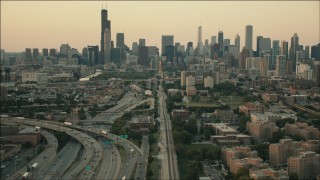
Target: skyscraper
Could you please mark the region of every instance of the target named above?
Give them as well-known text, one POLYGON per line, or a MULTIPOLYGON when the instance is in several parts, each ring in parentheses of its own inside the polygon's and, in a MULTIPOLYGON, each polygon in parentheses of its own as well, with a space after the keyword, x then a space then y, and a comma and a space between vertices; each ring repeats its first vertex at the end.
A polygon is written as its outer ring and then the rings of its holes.
POLYGON ((261 38, 259 41, 259 57, 262 51, 270 51, 271 49, 271 39, 269 38, 261 38))
POLYGON ((223 37, 223 32, 221 31, 218 32, 218 36, 219 50, 219 57, 222 57, 223 55, 224 44, 223 43, 224 38, 223 37))
POLYGON ((305 46, 305 48, 304 52, 305 58, 306 60, 310 58, 310 47, 309 46, 305 46))
POLYGON ((139 41, 139 46, 146 46, 146 40, 142 38, 140 38, 139 41))
POLYGON ((42 51, 43 56, 48 56, 49 54, 49 52, 47 48, 43 48, 42 51))
POLYGON ((173 46, 174 44, 174 36, 172 35, 162 35, 162 46, 161 53, 162 51, 161 55, 162 55, 164 54, 166 49, 164 48, 167 46, 173 46))
POLYGON ((100 59, 101 57, 101 63, 105 64, 103 63, 110 61, 111 46, 111 42, 110 45, 110 49, 105 47, 105 45, 109 44, 109 42, 104 42, 107 40, 109 41, 109 38, 106 38, 105 35, 109 36, 110 34, 110 43, 111 41, 111 22, 112 21, 108 20, 108 11, 106 9, 102 9, 101 12, 101 42, 100 40, 101 47, 100 45, 101 50, 101 54, 100 59), (104 59, 107 57, 109 57, 109 59, 104 59), (104 51, 107 50, 108 50, 108 52, 104 51))
POLYGON ((32 57, 33 55, 33 64, 38 64, 39 58, 39 52, 38 48, 33 48, 32 57))
POLYGON ((149 65, 148 58, 148 47, 144 46, 139 46, 138 64, 143 65, 141 66, 147 67, 149 65))
POLYGON ((240 36, 237 34, 235 37, 235 46, 238 48, 238 52, 240 52, 240 36))
POLYGON ((139 46, 137 42, 133 42, 132 47, 132 55, 138 55, 138 50, 139 46))
POLYGON ((260 48, 260 40, 264 37, 262 36, 257 36, 256 47, 255 56, 258 57, 260 56, 260 50, 259 52, 260 48))
POLYGON ((311 58, 315 58, 316 61, 320 61, 320 43, 311 47, 311 58))
POLYGON ((276 58, 276 71, 278 76, 282 76, 286 75, 287 70, 286 69, 287 66, 286 59, 285 55, 277 55, 276 58))
POLYGON ((111 33, 110 29, 106 28, 104 31, 104 35, 103 38, 104 36, 103 45, 104 49, 102 50, 101 50, 103 57, 101 59, 101 64, 103 64, 111 62, 111 52, 112 46, 111 37, 111 33))
POLYGON ((216 42, 216 36, 211 36, 211 44, 209 45, 214 45, 216 42))
POLYGON ((119 48, 123 48, 125 44, 124 41, 124 33, 117 33, 116 36, 116 47, 119 48))
POLYGON ((97 46, 88 46, 87 51, 88 49, 88 54, 87 52, 88 56, 89 66, 93 66, 97 64, 99 59, 99 47, 97 46))
POLYGON ((201 43, 202 45, 202 26, 199 26, 198 29, 198 46, 199 48, 201 43))
POLYGON ((31 48, 26 48, 25 52, 26 51, 25 55, 26 57, 26 64, 32 64, 32 53, 31 48))
POLYGON ((252 50, 252 46, 253 34, 253 26, 249 25, 246 26, 245 35, 245 47, 250 50, 252 50))
POLYGON ((68 51, 70 48, 69 44, 61 44, 60 49, 60 55, 67 56, 68 55, 68 51))
POLYGON ((294 33, 293 37, 291 37, 291 41, 290 52, 290 57, 289 55, 290 60, 293 60, 293 62, 296 58, 296 51, 300 50, 299 49, 299 38, 297 34, 298 33, 294 33))
POLYGON ((276 56, 280 54, 279 40, 273 40, 272 43, 272 63, 271 61, 272 69, 273 69, 275 68, 276 56))
POLYGON ((50 51, 50 56, 56 56, 56 49, 51 48, 50 51))
POLYGON ((286 55, 286 59, 288 59, 288 42, 286 41, 282 41, 281 44, 281 52, 280 53, 284 55, 286 55))

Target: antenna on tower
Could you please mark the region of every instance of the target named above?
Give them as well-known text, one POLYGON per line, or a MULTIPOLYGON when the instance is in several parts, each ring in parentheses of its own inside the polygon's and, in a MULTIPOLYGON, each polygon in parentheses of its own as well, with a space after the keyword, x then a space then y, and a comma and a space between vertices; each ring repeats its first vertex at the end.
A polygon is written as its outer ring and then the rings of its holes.
POLYGON ((103 1, 102 3, 102 6, 101 7, 103 11, 103 1))
POLYGON ((106 10, 107 8, 107 1, 106 3, 106 10))

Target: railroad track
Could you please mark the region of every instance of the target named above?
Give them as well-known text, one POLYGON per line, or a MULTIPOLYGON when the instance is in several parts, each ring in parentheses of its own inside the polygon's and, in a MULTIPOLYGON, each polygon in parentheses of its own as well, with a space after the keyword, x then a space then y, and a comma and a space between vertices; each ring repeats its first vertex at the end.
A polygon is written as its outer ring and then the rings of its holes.
POLYGON ((179 179, 179 175, 177 172, 177 166, 175 162, 175 156, 174 158, 175 151, 174 147, 172 134, 171 130, 170 126, 171 127, 170 123, 167 117, 166 109, 164 105, 165 102, 163 98, 162 105, 163 109, 162 111, 164 119, 166 130, 166 140, 168 159, 169 177, 169 179, 179 179))

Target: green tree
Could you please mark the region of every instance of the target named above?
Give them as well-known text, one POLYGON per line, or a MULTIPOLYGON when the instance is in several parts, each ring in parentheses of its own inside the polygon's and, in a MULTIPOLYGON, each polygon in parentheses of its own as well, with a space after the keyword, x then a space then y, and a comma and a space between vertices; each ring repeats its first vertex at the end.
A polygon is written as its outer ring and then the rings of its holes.
POLYGON ((280 130, 281 131, 274 132, 270 141, 272 143, 278 143, 280 139, 282 139, 284 136, 284 132, 280 130))
POLYGON ((85 114, 85 112, 83 108, 81 108, 78 112, 78 116, 80 120, 88 119, 87 118, 85 114))
POLYGON ((299 180, 299 177, 297 173, 291 173, 289 176, 289 180, 299 180))

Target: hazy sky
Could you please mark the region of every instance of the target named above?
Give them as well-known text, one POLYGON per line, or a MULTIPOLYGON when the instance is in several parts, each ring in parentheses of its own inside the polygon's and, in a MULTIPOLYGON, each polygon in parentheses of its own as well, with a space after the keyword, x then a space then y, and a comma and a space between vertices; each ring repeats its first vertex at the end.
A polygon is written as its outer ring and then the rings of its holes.
MULTIPOLYGON (((297 32, 300 39, 300 44, 307 45, 313 45, 320 42, 319 31, 319 13, 320 1, 299 2, 295 1, 264 1, 260 2, 250 1, 223 2, 219 1, 156 1, 152 2, 142 1, 112 1, 107 3, 108 15, 111 21, 112 33, 112 40, 115 42, 116 32, 125 32, 125 42, 131 49, 132 43, 141 38, 146 38, 146 46, 155 45, 161 48, 161 35, 174 35, 174 41, 185 45, 189 41, 193 41, 196 45, 197 37, 197 29, 201 22, 203 33, 203 42, 213 35, 217 36, 219 30, 224 31, 224 38, 232 39, 230 44, 234 44, 234 38, 236 34, 240 34, 241 46, 244 46, 245 32, 245 26, 249 24, 253 25, 253 48, 256 48, 256 36, 260 35, 271 38, 271 40, 285 40, 289 41, 293 34, 297 32)), ((100 35, 101 23, 100 14, 102 1, 63 1, 57 2, 51 1, 37 2, 29 1, 25 2, 13 1, 1 1, 1 48, 8 52, 20 52, 28 48, 59 48, 62 43, 68 43, 71 47, 76 48, 81 52, 82 48, 88 45, 100 45, 100 35)))

